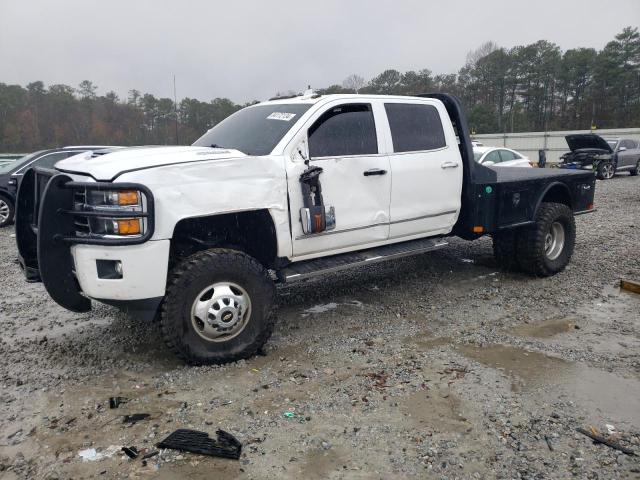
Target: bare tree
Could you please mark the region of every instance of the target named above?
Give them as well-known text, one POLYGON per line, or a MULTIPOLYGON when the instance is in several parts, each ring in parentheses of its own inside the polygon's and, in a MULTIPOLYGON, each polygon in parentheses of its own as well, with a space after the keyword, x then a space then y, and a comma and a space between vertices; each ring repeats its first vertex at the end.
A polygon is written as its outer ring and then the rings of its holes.
POLYGON ((491 41, 487 41, 481 45, 476 49, 469 51, 466 56, 466 65, 472 67, 482 58, 495 51, 499 49, 499 46, 495 42, 491 41))
POLYGON ((364 78, 356 74, 352 74, 343 81, 342 86, 346 89, 354 90, 356 94, 361 88, 365 86, 366 82, 364 78))
POLYGON ((79 93, 82 99, 93 99, 96 97, 97 87, 91 81, 87 80, 83 80, 79 85, 78 90, 79 93))

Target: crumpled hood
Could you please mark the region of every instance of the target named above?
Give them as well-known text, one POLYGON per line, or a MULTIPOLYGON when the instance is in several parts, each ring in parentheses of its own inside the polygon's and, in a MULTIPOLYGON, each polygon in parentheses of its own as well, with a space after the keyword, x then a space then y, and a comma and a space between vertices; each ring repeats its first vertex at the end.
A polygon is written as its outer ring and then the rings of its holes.
POLYGON ((99 181, 111 181, 124 172, 146 169, 156 167, 209 160, 215 160, 230 159, 246 157, 244 153, 237 150, 203 147, 181 146, 174 146, 170 147, 136 147, 120 149, 101 155, 89 151, 58 162, 54 168, 67 172, 89 175, 99 181))
POLYGON ((586 149, 592 149, 603 150, 611 153, 613 152, 610 146, 603 138, 598 135, 592 134, 575 134, 564 136, 571 151, 586 149))

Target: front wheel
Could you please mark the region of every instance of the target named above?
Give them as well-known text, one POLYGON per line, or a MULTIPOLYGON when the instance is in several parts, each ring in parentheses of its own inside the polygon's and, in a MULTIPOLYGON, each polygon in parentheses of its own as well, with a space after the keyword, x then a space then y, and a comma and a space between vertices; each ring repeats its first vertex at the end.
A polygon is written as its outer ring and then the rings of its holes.
POLYGON ((603 180, 607 180, 613 178, 615 173, 615 169, 614 165, 610 162, 603 162, 598 165, 597 170, 597 178, 603 180))
POLYGON ((264 344, 272 333, 274 322, 272 312, 275 301, 275 287, 265 268, 253 258, 239 251, 224 249, 212 249, 196 253, 179 264, 172 272, 160 313, 160 325, 163 338, 170 350, 187 363, 195 365, 225 363, 253 356, 264 344))
POLYGON ((4 196, 0 196, 0 227, 4 227, 10 224, 13 220, 14 215, 15 211, 15 207, 12 201, 4 196))
POLYGON ((564 204, 545 202, 539 207, 534 226, 523 228, 518 235, 518 245, 519 263, 523 270, 537 276, 548 276, 553 275, 563 270, 569 262, 574 251, 576 234, 574 218, 572 210, 564 204))

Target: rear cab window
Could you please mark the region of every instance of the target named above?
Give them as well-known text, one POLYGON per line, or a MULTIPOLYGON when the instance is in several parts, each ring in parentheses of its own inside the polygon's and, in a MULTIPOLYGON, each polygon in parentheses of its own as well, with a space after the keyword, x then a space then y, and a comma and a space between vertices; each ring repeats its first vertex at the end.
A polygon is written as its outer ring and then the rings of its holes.
POLYGON ((394 153, 426 151, 439 149, 447 146, 442 122, 437 108, 431 105, 408 103, 385 103, 385 108, 391 132, 394 153))

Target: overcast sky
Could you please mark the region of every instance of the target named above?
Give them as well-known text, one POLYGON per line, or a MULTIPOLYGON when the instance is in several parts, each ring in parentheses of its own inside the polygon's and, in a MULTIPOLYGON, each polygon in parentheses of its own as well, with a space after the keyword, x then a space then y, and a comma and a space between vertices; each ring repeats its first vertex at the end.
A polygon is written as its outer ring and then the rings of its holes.
POLYGON ((209 100, 216 97, 228 97, 237 102, 267 98, 278 91, 301 90, 308 84, 319 88, 340 82, 354 72, 368 79, 388 68, 404 70, 428 68, 435 73, 454 73, 464 64, 466 53, 490 39, 507 48, 544 39, 557 43, 563 49, 585 46, 600 49, 627 25, 640 25, 640 0, 511 0, 441 1, 413 0, 335 0, 308 2, 301 0, 174 0, 0 0, 0 82, 26 84, 34 80, 75 86, 84 79, 92 80, 102 93, 114 89, 123 99, 132 87, 159 96, 173 96, 172 77, 176 74, 178 96, 209 100))

